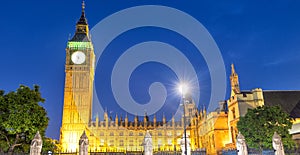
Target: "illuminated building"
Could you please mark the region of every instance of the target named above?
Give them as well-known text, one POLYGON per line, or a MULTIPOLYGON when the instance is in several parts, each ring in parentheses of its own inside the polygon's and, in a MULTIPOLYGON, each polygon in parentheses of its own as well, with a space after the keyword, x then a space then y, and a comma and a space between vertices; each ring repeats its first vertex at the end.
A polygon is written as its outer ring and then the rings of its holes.
POLYGON ((77 23, 75 35, 68 42, 66 50, 65 78, 64 97, 64 103, 61 129, 60 140, 62 144, 62 148, 71 151, 75 151, 78 147, 78 141, 81 135, 86 128, 86 124, 91 120, 92 102, 93 87, 94 77, 94 63, 95 58, 93 46, 89 36, 89 28, 85 17, 84 6, 83 2, 82 9, 82 13, 80 18, 77 23))
MULTIPOLYGON (((95 58, 93 45, 89 33, 89 29, 84 9, 84 3, 83 3, 81 16, 76 25, 76 31, 72 39, 68 40, 66 51, 64 100, 62 123, 60 134, 60 141, 63 152, 73 152, 78 151, 78 144, 81 134, 85 131, 89 140, 89 151, 142 151, 141 144, 148 129, 153 139, 153 147, 155 151, 162 150, 172 151, 175 150, 180 150, 180 142, 183 132, 183 116, 179 121, 172 118, 169 122, 164 115, 161 121, 157 121, 156 116, 150 121, 146 113, 142 121, 135 117, 133 121, 129 121, 127 114, 124 119, 116 115, 114 119, 110 118, 106 111, 101 119, 97 115, 96 120, 92 121, 92 106, 95 58)), ((187 124, 187 133, 190 137, 192 150, 199 149, 206 149, 207 154, 216 154, 225 148, 235 148, 235 141, 238 131, 236 127, 237 122, 240 116, 244 116, 249 108, 253 108, 263 105, 281 105, 284 110, 289 113, 295 118, 300 118, 300 91, 263 91, 259 88, 249 91, 240 91, 238 76, 232 64, 232 73, 230 77, 231 87, 231 94, 229 99, 224 102, 220 102, 220 107, 214 111, 207 113, 205 108, 199 111, 191 98, 187 98, 187 103, 185 109, 187 124), (283 105, 288 102, 290 106, 283 105)), ((299 124, 292 129, 294 138, 299 138, 299 124)), ((295 124, 300 122, 298 119, 295 124)))
MULTIPOLYGON (((78 151, 78 142, 83 131, 86 131, 89 141, 89 150, 94 151, 142 151, 142 146, 141 146, 146 130, 149 130, 153 140, 153 148, 156 150, 173 150, 180 149, 179 141, 182 136, 183 128, 183 119, 179 120, 172 119, 168 123, 164 115, 161 121, 157 121, 155 116, 153 120, 151 120, 145 115, 144 120, 140 121, 135 116, 134 121, 129 121, 127 115, 124 120, 123 120, 117 116, 113 119, 109 118, 106 111, 101 121, 98 116, 95 121, 91 121, 93 87, 94 77, 94 63, 95 58, 93 46, 89 33, 89 29, 86 17, 85 16, 85 6, 83 2, 82 7, 82 14, 76 25, 76 32, 72 39, 68 40, 66 51, 65 79, 64 98, 64 102, 62 122, 60 137, 60 144, 61 142, 63 152, 73 152, 78 151)), ((187 117, 189 121, 195 110, 195 104, 190 100, 185 109, 188 114, 187 117)))
POLYGON ((299 124, 300 120, 300 91, 295 91, 273 90, 263 90, 260 88, 258 88, 251 90, 240 91, 238 76, 233 65, 231 66, 232 72, 230 77, 231 85, 231 93, 230 97, 227 101, 228 111, 228 128, 230 135, 230 142, 225 146, 235 148, 237 133, 238 135, 237 123, 240 117, 245 115, 247 113, 247 109, 252 109, 262 105, 269 106, 280 106, 282 110, 288 113, 291 117, 295 119, 293 127, 290 133, 293 137, 294 140, 299 142, 300 132, 299 124))
POLYGON ((280 106, 282 110, 290 114, 290 117, 294 118, 293 126, 290 133, 295 141, 300 145, 300 91, 291 91, 273 90, 271 91, 258 88, 251 90, 241 91, 239 84, 239 79, 238 75, 235 70, 234 65, 232 65, 230 78, 231 90, 230 98, 226 101, 219 103, 220 107, 214 111, 207 114, 204 109, 199 115, 197 111, 196 117, 194 117, 191 126, 191 137, 197 142, 195 148, 205 148, 208 154, 218 154, 224 149, 233 149, 235 148, 237 133, 238 135, 237 123, 240 117, 245 115, 247 113, 247 109, 252 109, 262 105, 269 106, 280 106))

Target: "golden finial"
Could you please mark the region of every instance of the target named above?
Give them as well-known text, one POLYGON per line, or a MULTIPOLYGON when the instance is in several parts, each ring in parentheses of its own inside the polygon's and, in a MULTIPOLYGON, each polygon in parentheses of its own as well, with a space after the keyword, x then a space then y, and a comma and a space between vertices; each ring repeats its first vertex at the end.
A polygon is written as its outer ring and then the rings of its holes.
POLYGON ((82 12, 86 11, 85 10, 85 1, 83 0, 82 3, 82 12))

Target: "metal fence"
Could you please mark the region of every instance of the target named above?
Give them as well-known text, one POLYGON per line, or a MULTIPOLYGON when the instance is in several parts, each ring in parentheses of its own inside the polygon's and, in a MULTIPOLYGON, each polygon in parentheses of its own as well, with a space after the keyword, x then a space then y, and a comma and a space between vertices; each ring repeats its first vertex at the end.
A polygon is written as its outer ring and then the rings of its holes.
MULTIPOLYGON (((141 151, 127 151, 125 152, 90 152, 87 154, 92 155, 143 155, 143 152, 141 151)), ((153 155, 181 155, 181 151, 155 151, 154 150, 153 155)), ((41 154, 44 155, 76 155, 80 154, 78 152, 68 153, 49 153, 45 152, 41 154)), ((204 150, 200 150, 198 151, 193 151, 192 150, 191 155, 206 155, 206 151, 204 150)), ((12 155, 29 155, 29 153, 15 153, 12 155)), ((0 153, 0 155, 9 155, 6 153, 0 153)))
MULTIPOLYGON (((261 151, 257 149, 248 149, 248 155, 275 155, 275 151, 273 150, 265 150, 261 151)), ((285 150, 285 155, 300 155, 300 151, 298 150, 285 150)), ((237 150, 223 150, 222 153, 222 155, 237 155, 237 150)))
MULTIPOLYGON (((11 153, 14 155, 30 155, 30 153, 21 153, 17 152, 19 153, 11 153)), ((0 155, 9 155, 9 153, 0 152, 0 155)))

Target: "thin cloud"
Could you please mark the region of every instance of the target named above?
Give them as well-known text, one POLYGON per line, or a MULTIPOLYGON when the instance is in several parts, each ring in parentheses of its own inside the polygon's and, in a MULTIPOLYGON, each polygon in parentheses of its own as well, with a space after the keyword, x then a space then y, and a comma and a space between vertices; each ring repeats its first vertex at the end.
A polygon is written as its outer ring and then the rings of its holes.
POLYGON ((300 56, 292 55, 294 56, 287 55, 285 55, 279 58, 271 59, 273 60, 264 63, 263 65, 266 66, 276 66, 281 65, 287 63, 296 62, 294 61, 299 61, 300 57, 300 56))

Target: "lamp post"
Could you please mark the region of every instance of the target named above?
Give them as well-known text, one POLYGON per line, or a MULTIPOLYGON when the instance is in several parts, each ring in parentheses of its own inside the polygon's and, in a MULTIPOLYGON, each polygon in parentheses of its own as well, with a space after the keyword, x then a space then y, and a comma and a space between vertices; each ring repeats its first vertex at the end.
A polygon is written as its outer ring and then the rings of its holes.
POLYGON ((188 90, 188 88, 186 84, 184 83, 183 83, 179 85, 179 92, 181 93, 182 97, 183 105, 182 103, 183 107, 184 122, 183 126, 184 124, 184 144, 185 142, 184 146, 185 146, 184 154, 187 155, 187 145, 186 130, 186 116, 185 112, 186 114, 185 110, 186 112, 185 106, 186 100, 185 102, 186 98, 186 94, 188 90))

